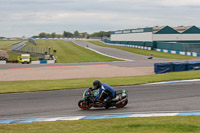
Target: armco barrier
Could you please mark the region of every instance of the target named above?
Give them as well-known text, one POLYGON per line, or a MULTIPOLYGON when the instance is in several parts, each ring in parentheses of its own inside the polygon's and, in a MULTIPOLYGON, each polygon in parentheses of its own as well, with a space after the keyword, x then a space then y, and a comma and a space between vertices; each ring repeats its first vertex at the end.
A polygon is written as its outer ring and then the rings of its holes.
POLYGON ((154 66, 154 72, 157 74, 172 72, 183 71, 200 70, 200 61, 196 62, 180 62, 164 63, 155 63, 154 66))
POLYGON ((171 63, 155 63, 154 66, 154 71, 157 75, 158 74, 164 73, 173 72, 173 64, 171 63))

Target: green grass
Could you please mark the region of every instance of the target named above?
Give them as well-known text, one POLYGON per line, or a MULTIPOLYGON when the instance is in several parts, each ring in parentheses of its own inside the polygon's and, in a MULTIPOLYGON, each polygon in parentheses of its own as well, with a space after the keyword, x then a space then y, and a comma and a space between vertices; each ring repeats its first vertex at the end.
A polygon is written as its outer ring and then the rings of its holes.
POLYGON ((200 71, 187 71, 183 72, 176 72, 163 74, 155 75, 140 76, 128 77, 124 77, 104 78, 92 78, 78 79, 74 79, 54 80, 43 80, 23 81, 0 81, 0 93, 7 93, 26 92, 40 91, 55 90, 69 89, 82 88, 87 88, 92 86, 92 82, 96 79, 98 79, 113 86, 133 85, 135 85, 149 83, 164 81, 178 80, 191 79, 200 79, 200 71))
POLYGON ((0 125, 0 132, 3 133, 95 133, 116 133, 114 132, 121 133, 199 133, 200 131, 200 116, 184 116, 186 117, 181 116, 177 116, 175 117, 161 117, 139 118, 130 118, 110 119, 90 120, 68 121, 49 122, 45 122, 26 124, 16 124, 4 125, 0 125))
POLYGON ((105 47, 109 47, 118 49, 133 53, 146 56, 150 56, 152 53, 154 56, 155 57, 161 58, 172 59, 200 59, 200 57, 195 57, 183 55, 173 54, 166 53, 150 50, 146 50, 134 48, 128 47, 123 47, 117 46, 107 45, 102 43, 98 41, 87 41, 89 42, 99 46, 105 47))
POLYGON ((37 46, 44 47, 51 47, 51 54, 53 54, 53 50, 57 50, 57 53, 54 55, 57 56, 57 63, 67 63, 84 62, 104 62, 117 61, 119 60, 115 59, 101 55, 89 50, 79 46, 71 42, 60 40, 36 40, 37 46))
POLYGON ((6 51, 12 48, 11 47, 11 46, 16 43, 20 42, 22 41, 9 41, 5 40, 4 42, 4 40, 0 40, 0 49, 2 50, 6 50, 6 51))
POLYGON ((9 59, 7 59, 11 61, 12 60, 17 60, 19 58, 17 57, 21 55, 20 54, 16 54, 9 51, 6 52, 9 54, 9 59))
POLYGON ((9 55, 9 59, 7 60, 17 60, 17 57, 20 55, 18 54, 12 53, 8 50, 10 50, 12 45, 16 43, 17 43, 22 41, 9 41, 5 40, 4 42, 4 40, 0 40, 0 50, 4 50, 7 51, 8 55, 9 55))

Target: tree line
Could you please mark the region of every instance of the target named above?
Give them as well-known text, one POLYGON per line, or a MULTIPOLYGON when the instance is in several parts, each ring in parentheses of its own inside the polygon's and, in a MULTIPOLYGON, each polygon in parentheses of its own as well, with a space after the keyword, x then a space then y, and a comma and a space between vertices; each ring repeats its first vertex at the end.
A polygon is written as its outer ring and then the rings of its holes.
POLYGON ((47 33, 43 32, 39 33, 39 35, 37 36, 33 36, 33 38, 38 38, 36 37, 43 38, 60 38, 64 37, 69 38, 88 38, 103 37, 110 37, 111 32, 110 31, 106 32, 105 31, 95 32, 91 34, 89 34, 86 32, 81 33, 78 31, 74 31, 73 33, 68 31, 64 31, 63 34, 56 34, 55 32, 51 33, 47 33))

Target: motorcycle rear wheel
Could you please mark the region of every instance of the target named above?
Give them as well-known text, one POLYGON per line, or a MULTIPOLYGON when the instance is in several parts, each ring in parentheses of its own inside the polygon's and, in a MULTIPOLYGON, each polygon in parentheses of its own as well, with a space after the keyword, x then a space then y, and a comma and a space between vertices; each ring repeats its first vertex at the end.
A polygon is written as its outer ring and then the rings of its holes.
POLYGON ((122 104, 114 105, 118 108, 122 108, 128 104, 128 98, 127 100, 121 103, 122 104))
POLYGON ((88 105, 86 101, 84 101, 80 100, 78 104, 79 107, 84 110, 89 110, 92 106, 93 105, 88 105))

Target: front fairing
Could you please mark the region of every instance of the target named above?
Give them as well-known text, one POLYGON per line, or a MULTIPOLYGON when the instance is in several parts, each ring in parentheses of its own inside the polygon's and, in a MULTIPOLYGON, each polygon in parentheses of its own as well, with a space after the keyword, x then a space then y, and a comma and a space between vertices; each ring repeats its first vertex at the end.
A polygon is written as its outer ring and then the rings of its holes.
POLYGON ((91 91, 88 89, 86 89, 83 94, 83 98, 80 100, 85 100, 92 95, 90 94, 93 93, 92 96, 94 97, 98 96, 99 92, 99 90, 91 91))
POLYGON ((99 90, 95 90, 94 92, 93 90, 93 96, 95 97, 99 95, 99 90))
POLYGON ((128 97, 128 95, 126 90, 122 90, 122 97, 128 97))

